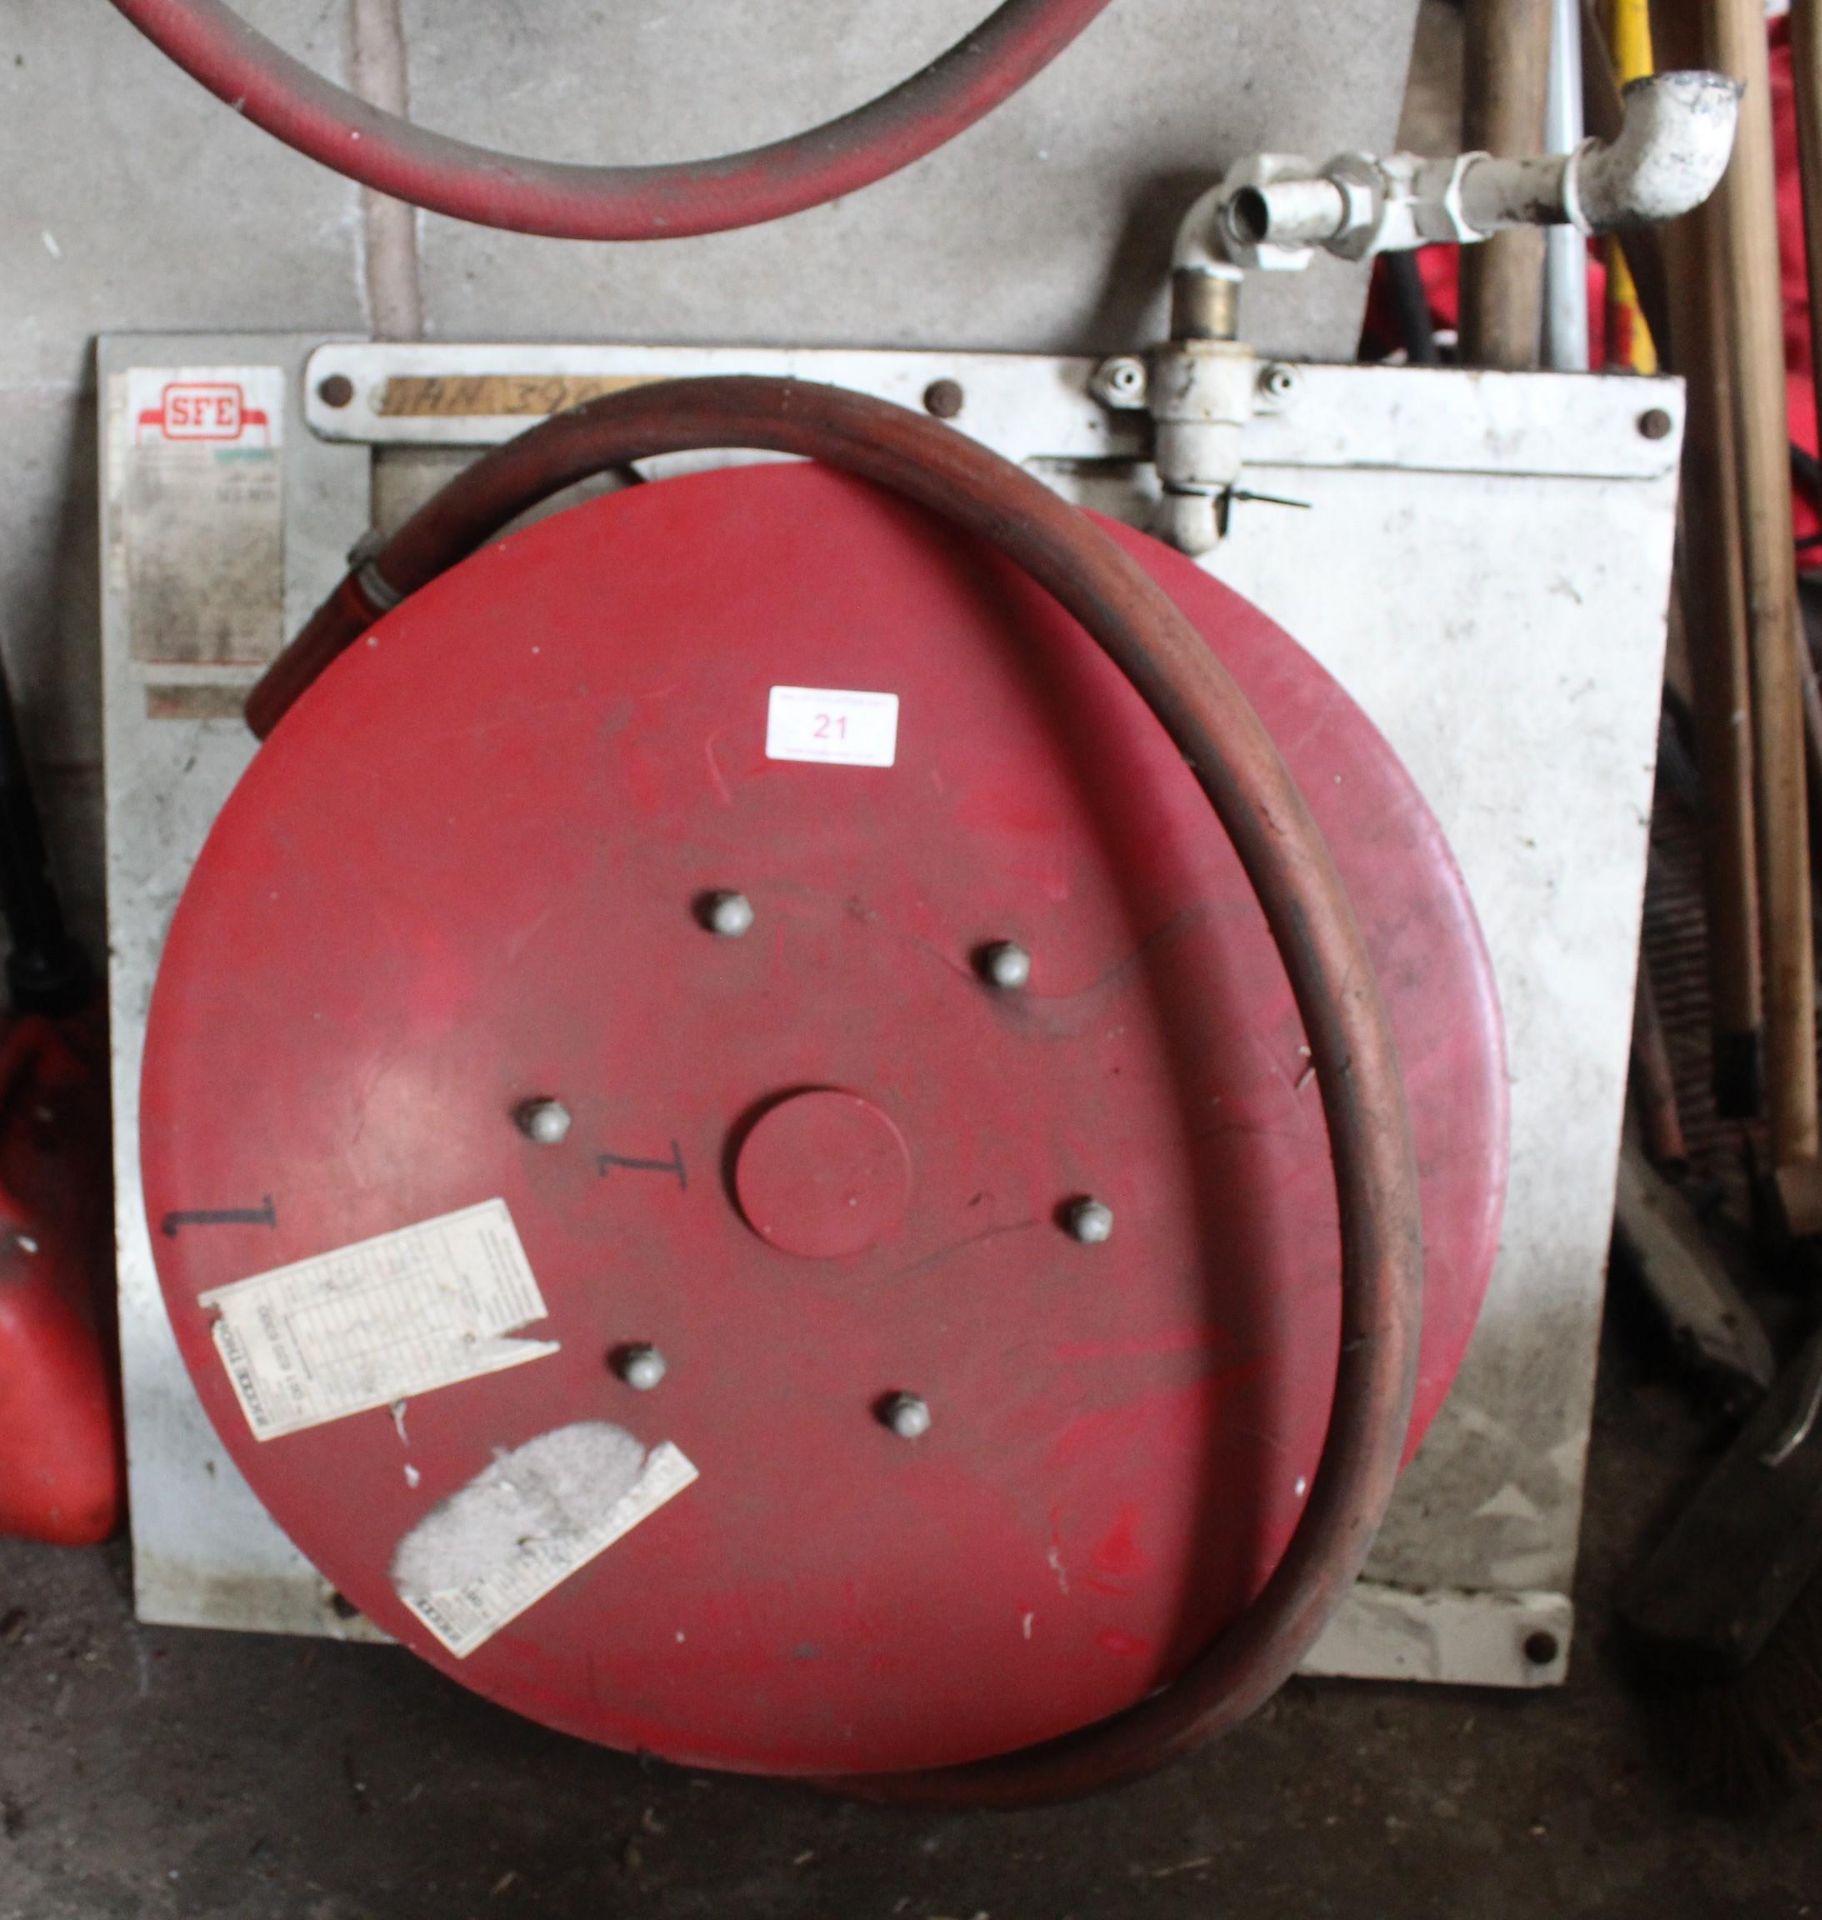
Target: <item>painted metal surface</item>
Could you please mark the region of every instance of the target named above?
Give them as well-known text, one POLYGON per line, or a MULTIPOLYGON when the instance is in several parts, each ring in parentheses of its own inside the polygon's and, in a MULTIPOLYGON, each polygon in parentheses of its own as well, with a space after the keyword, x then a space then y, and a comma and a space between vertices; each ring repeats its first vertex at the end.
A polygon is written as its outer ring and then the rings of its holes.
MULTIPOLYGON (((1033 1748, 967 1768, 889 1776, 891 1798, 1013 1806, 1114 1785, 1221 1735, 1262 1704, 1292 1672, 1356 1581, 1393 1495, 1417 1383, 1423 1280, 1418 1174, 1405 1092, 1376 972, 1328 845, 1258 714, 1188 617, 1118 541, 1019 467, 948 427, 868 397, 796 381, 745 377, 661 382, 589 401, 471 465, 373 552, 372 570, 401 589, 420 589, 565 488, 655 454, 747 447, 806 457, 882 486, 1006 559, 1071 615, 1143 698, 1210 804, 1244 871, 1288 976, 1329 1138, 1339 1214, 1339 1334, 1332 1405, 1300 1518, 1264 1584, 1239 1618, 1192 1657, 1170 1685, 1057 1750, 1033 1748)), ((299 691, 329 656, 315 619, 248 698, 248 721, 284 710, 269 697, 280 680, 299 691)), ((896 734, 898 695, 819 694, 825 736, 870 712, 896 734)), ((896 764, 884 735, 845 755, 852 764, 896 764)), ((770 689, 766 756, 778 759, 779 700, 807 690, 770 689)), ((336 624, 359 584, 352 574, 323 611, 336 624)), ((405 1380, 363 1387, 371 1405, 409 1390, 405 1380)), ((1080 1229, 1104 1213, 1071 1208, 1080 1229)))
MULTIPOLYGON (((97 366, 102 398, 102 674, 106 755, 109 992, 118 1290, 136 1607, 142 1619, 350 1637, 368 1631, 333 1608, 330 1588, 273 1524, 208 1431, 183 1372, 158 1291, 139 1188, 139 1077, 146 1008, 170 916, 209 825, 254 750, 236 710, 258 668, 153 667, 134 657, 122 506, 130 438, 124 377, 132 367, 265 364, 284 369, 290 418, 299 419, 302 363, 317 336, 185 335, 177 342, 126 335, 101 342, 97 366)), ((300 621, 336 578, 346 549, 366 524, 366 462, 299 431, 287 446, 281 588, 287 626, 300 621)))
POLYGON ((1364 1580, 1305 1667, 1306 1672, 1339 1675, 1369 1674, 1382 1679, 1408 1682, 1463 1682, 1527 1690, 1563 1684, 1567 1677, 1574 1611, 1566 1595, 1545 1591, 1402 1590, 1364 1580))
MULTIPOLYGON (((156 1246, 180 1345, 229 1450, 311 1557, 373 1619, 490 1696, 569 1730, 702 1763, 799 1773, 944 1766, 1031 1744, 1142 1700, 1251 1601, 1312 1498, 1337 1358, 1340 1252, 1316 1062, 1246 878, 1171 740, 1051 599, 953 531, 840 475, 804 466, 703 476, 624 492, 496 543, 381 622, 286 718, 219 820, 174 922, 150 1022, 142 1149, 149 1217, 187 1223, 156 1246), (261 1445, 247 1432, 201 1296, 240 1277, 497 1195, 506 1198, 544 1295, 558 1355, 261 1445), (490 1457, 558 1424, 607 1418, 682 1449, 702 1478, 687 1494, 459 1663, 413 1622, 385 1577, 397 1541, 490 1457), (893 690, 903 716, 891 768, 780 762, 764 752, 768 693, 777 684, 893 690), (981 982, 971 956, 1006 915, 1034 958, 1031 987, 1013 999, 981 982), (735 943, 704 934, 694 903, 730 873, 755 905, 754 931, 735 943), (669 1374, 633 1411, 605 1357, 631 1339, 661 1346, 669 1374), (784 1180, 773 1132, 801 1118, 842 1194, 784 1180), (558 1148, 527 1141, 512 1118, 528 1087, 563 1099, 576 1124, 558 1148), (937 1418, 913 1452, 880 1429, 873 1404, 911 1387, 937 1418), (1122 1226, 1104 1247, 1077 1245, 1057 1215, 1085 1191, 1107 1196, 1122 1226), (756 1186, 779 1219, 749 1225, 756 1186)), ((1258 702, 1334 845, 1389 1001, 1419 1133, 1428 1274, 1419 1430, 1464 1349, 1496 1244, 1506 1095, 1489 970, 1441 832, 1359 710, 1271 624, 1183 560, 1119 530, 1258 702)))
MULTIPOLYGON (((1307 512, 1249 506, 1211 565, 1298 636, 1368 710, 1418 781, 1462 864, 1497 971, 1512 1064, 1513 1183, 1505 1233, 1478 1338, 1392 1510, 1356 1599, 1310 1658, 1311 1671, 1410 1678, 1413 1635, 1427 1647, 1421 1673, 1445 1681, 1519 1687, 1562 1676, 1523 1658, 1532 1629, 1567 1630, 1621 1106, 1668 582, 1681 393, 1677 383, 1305 368, 1295 438, 1259 486, 1309 503, 1307 512), (1661 407, 1674 426, 1666 441, 1645 441, 1637 419, 1661 407), (1353 433, 1356 419, 1401 435, 1390 444, 1353 433)), ((166 1330, 139 1221, 136 1142, 121 1137, 122 1313, 129 1327, 139 1608, 146 1619, 273 1630, 359 1631, 326 1609, 324 1586, 253 1501, 201 1415, 166 1330)), ((123 614, 111 589, 107 630, 116 1112, 136 1113, 139 1035, 155 960, 181 877, 251 749, 233 722, 147 726, 140 678, 122 665, 123 614)), ((347 479, 288 499, 293 625, 330 589, 365 514, 356 450, 314 440, 347 479)), ((1024 430, 1031 451, 1062 445, 1082 400, 1064 362, 990 354, 971 378, 989 401, 996 368, 1031 399, 1024 430)), ((769 354, 746 348, 665 350, 556 348, 574 373, 775 370, 769 354)), ((1141 524, 1152 508, 1135 466, 1069 458, 1034 463, 1060 491, 1141 524)), ((819 375, 910 401, 961 356, 838 353, 812 362, 819 375)), ((249 338, 109 342, 103 365, 301 357, 307 342, 249 338)), ((392 449, 378 472, 389 522, 448 477, 447 450, 392 449)), ((524 356, 552 351, 492 344, 429 352, 426 374, 549 369, 524 356)), ((473 445, 519 424, 490 419, 449 436, 473 445)), ((988 438, 1015 431, 1006 413, 987 408, 988 438)))
MULTIPOLYGON (((964 395, 952 424, 1009 458, 1022 461, 1135 461, 1149 446, 1143 414, 1106 406, 1092 396, 1095 360, 1081 357, 884 350, 503 343, 480 348, 456 343, 332 342, 310 355, 304 405, 309 429, 329 442, 384 447, 484 447, 512 438, 564 407, 637 382, 738 372, 813 380, 915 408, 936 379, 952 378, 964 395), (324 384, 338 377, 349 384, 343 405, 324 400, 324 384)), ((1679 455, 1681 385, 1474 371, 1443 376, 1404 369, 1296 364, 1295 394, 1262 407, 1248 427, 1247 465, 1384 469, 1637 481, 1674 475, 1679 455), (1638 429, 1651 407, 1669 410, 1673 433, 1655 440, 1638 429)))

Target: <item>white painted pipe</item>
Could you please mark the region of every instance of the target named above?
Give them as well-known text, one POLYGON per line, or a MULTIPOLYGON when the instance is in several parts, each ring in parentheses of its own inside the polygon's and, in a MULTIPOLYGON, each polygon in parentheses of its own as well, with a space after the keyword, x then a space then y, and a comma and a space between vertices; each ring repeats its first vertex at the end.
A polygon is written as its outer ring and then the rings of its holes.
MULTIPOLYGON (((1242 265, 1301 267, 1318 246, 1352 259, 1447 238, 1466 244, 1510 227, 1563 225, 1587 235, 1678 218, 1706 201, 1727 170, 1739 117, 1740 89, 1732 79, 1709 72, 1679 72, 1636 80, 1624 90, 1625 118, 1613 142, 1582 141, 1570 151, 1517 159, 1471 154, 1452 160, 1341 155, 1319 168, 1300 156, 1262 155, 1243 162, 1190 206, 1178 228, 1173 264, 1238 279, 1242 265)), ((1551 0, 1572 14, 1576 0, 1551 0)))
POLYGON ((1479 158, 1465 171, 1461 189, 1463 215, 1481 235, 1519 225, 1567 222, 1587 234, 1676 219, 1705 202, 1727 170, 1738 122, 1740 89, 1735 81, 1712 72, 1662 74, 1633 82, 1624 90, 1625 120, 1613 143, 1587 142, 1574 155, 1515 160, 1479 158))
POLYGON ((1581 155, 1576 171, 1577 193, 1589 230, 1599 232, 1626 225, 1658 223, 1681 217, 1705 202, 1727 172, 1738 124, 1741 87, 1733 79, 1709 71, 1664 74, 1634 81, 1624 91, 1625 118, 1620 135, 1609 145, 1593 145, 1581 155))

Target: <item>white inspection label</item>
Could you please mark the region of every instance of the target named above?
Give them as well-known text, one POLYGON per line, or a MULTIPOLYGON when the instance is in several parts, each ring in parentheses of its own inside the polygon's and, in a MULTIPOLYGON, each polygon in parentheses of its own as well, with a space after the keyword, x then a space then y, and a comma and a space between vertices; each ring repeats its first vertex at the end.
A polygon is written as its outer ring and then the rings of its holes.
POLYGON ((200 1296, 198 1305, 215 1311, 214 1340, 254 1435, 267 1440, 557 1352, 555 1342, 504 1338, 512 1330, 544 1318, 547 1311, 505 1202, 497 1199, 255 1276, 200 1296))
POLYGON ((223 367, 135 367, 112 377, 107 395, 115 539, 106 563, 127 608, 133 660, 156 666, 215 667, 270 662, 286 639, 283 450, 287 379, 282 367, 270 365, 223 367))
POLYGON ((405 1604, 451 1653, 462 1659, 698 1479, 697 1468, 668 1441, 647 1452, 627 1431, 605 1423, 585 1422, 542 1435, 512 1450, 502 1450, 480 1475, 437 1507, 401 1542, 391 1569, 394 1584, 405 1604))
POLYGON ((899 707, 897 694, 774 686, 769 695, 766 750, 768 759, 888 767, 895 762, 899 707))

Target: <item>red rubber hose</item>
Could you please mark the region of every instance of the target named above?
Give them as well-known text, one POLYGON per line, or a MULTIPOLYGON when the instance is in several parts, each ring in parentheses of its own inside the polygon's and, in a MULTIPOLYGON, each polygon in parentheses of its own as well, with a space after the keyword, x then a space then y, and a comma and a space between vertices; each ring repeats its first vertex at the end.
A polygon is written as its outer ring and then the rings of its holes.
POLYGON ((600 241, 687 237, 758 224, 828 202, 904 168, 967 129, 1036 75, 1083 31, 1111 0, 1006 0, 981 26, 917 74, 871 103, 799 135, 740 153, 694 162, 618 168, 559 164, 503 154, 418 128, 325 80, 245 24, 223 0, 113 0, 118 10, 190 75, 268 133, 346 176, 417 206, 473 222, 530 234, 600 241))
MULTIPOLYGON (((1355 1580, 1393 1491, 1410 1417, 1423 1301, 1419 1193, 1404 1086, 1370 958, 1328 848, 1270 737, 1239 687, 1167 594, 1093 522, 1017 467, 950 428, 874 399, 785 379, 732 378, 667 381, 620 392, 561 415, 483 456, 426 505, 387 544, 374 563, 386 590, 409 594, 464 558, 532 505, 603 469, 658 454, 722 447, 760 448, 819 459, 895 491, 1004 552, 1076 617, 1131 681, 1180 749, 1228 833, 1264 911, 1304 1022, 1331 1143, 1342 1225, 1342 1321, 1334 1398, 1320 1462, 1296 1533, 1261 1593, 1170 1687, 1117 1717, 1045 1746, 957 1768, 828 1782, 860 1796, 957 1804, 1019 1805, 1091 1791, 1144 1771, 1223 1733, 1264 1702, 1295 1669, 1355 1580)), ((263 734, 340 650, 379 615, 350 579, 275 666, 248 706, 263 734)))

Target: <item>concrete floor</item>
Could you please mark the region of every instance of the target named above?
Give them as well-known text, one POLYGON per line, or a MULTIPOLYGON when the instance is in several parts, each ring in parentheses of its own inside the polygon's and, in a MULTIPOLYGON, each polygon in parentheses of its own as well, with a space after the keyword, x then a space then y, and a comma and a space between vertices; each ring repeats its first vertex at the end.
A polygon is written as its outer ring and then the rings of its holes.
POLYGON ((1681 1396, 1609 1331, 1580 1596, 1583 1627, 1568 1688, 1526 1698, 1300 1681, 1228 1743, 1136 1787, 1082 1805, 1008 1817, 905 1814, 840 1803, 808 1791, 649 1766, 547 1733, 475 1700, 398 1650, 140 1628, 130 1618, 125 1550, 70 1553, 0 1543, 0 1920, 513 1920, 513 1916, 754 1916, 756 1920, 1165 1920, 1186 1915, 1488 1917, 1792 1920, 1822 1910, 1822 1830, 1813 1799, 1740 1821, 1707 1814, 1684 1797, 1676 1756, 1623 1690, 1607 1643, 1609 1596, 1632 1551, 1698 1458, 1703 1434, 1681 1396))

